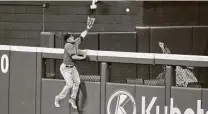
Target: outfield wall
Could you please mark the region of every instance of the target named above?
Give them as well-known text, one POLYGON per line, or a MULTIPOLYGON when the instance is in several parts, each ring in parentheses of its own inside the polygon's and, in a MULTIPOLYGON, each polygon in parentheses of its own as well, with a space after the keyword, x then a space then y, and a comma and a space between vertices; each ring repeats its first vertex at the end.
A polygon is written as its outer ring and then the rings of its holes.
MULTIPOLYGON (((203 67, 208 67, 208 57, 204 56, 180 55, 176 55, 172 54, 168 55, 161 54, 147 53, 112 52, 103 51, 89 50, 87 53, 89 58, 85 61, 92 61, 101 62, 101 80, 98 82, 92 82, 86 81, 81 83, 78 103, 82 114, 124 114, 125 111, 128 114, 145 114, 149 112, 152 114, 167 114, 171 110, 172 112, 177 111, 182 113, 180 114, 200 114, 199 112, 203 112, 202 114, 207 114, 207 108, 208 106, 207 99, 208 90, 205 88, 188 88, 174 87, 174 83, 170 79, 174 78, 173 72, 174 68, 170 65, 185 65, 203 67), (170 66, 166 68, 168 72, 166 74, 167 78, 165 86, 154 86, 131 84, 112 83, 108 82, 109 74, 108 62, 134 63, 135 64, 165 64, 170 66), (172 102, 170 98, 174 98, 172 102), (206 109, 203 111, 200 109, 206 109)), ((78 114, 73 110, 72 110, 67 100, 61 101, 61 108, 55 108, 53 104, 55 95, 59 93, 64 85, 65 84, 63 80, 51 79, 43 79, 43 66, 42 59, 48 57, 61 59, 63 53, 63 49, 44 48, 36 47, 5 46, 3 46, 2 44, 0 47, 1 68, 0 81, 0 101, 0 114, 7 114, 61 114, 78 114)))

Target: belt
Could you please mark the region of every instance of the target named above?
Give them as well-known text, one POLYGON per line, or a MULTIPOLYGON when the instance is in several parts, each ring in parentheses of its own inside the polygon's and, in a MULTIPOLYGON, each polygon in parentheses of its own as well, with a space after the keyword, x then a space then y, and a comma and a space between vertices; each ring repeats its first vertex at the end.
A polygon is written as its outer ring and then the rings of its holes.
POLYGON ((73 65, 74 66, 70 65, 67 65, 64 67, 68 67, 71 68, 75 66, 73 65))

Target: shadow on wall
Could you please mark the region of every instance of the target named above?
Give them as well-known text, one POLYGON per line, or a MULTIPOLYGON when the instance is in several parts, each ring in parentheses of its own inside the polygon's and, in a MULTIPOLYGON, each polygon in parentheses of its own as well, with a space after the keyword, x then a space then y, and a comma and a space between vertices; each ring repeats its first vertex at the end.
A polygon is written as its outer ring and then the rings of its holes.
POLYGON ((87 97, 86 86, 84 82, 85 81, 81 81, 80 85, 80 89, 79 89, 76 103, 79 105, 77 105, 78 107, 79 114, 83 114, 83 110, 86 104, 85 105, 87 97))

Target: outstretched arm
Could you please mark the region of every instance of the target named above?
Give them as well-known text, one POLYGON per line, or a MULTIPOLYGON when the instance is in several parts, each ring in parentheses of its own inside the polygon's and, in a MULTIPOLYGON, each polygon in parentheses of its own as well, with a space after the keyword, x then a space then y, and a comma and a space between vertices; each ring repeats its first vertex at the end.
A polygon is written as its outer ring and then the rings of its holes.
POLYGON ((81 34, 80 37, 76 38, 75 43, 76 41, 76 45, 79 45, 86 36, 88 33, 90 29, 86 28, 81 34))
POLYGON ((83 39, 84 39, 88 33, 91 28, 89 28, 87 27, 81 34, 80 36, 82 40, 83 39))
POLYGON ((76 39, 76 44, 79 45, 84 38, 85 38, 89 31, 93 26, 94 24, 95 18, 92 18, 88 17, 87 22, 87 28, 81 33, 80 37, 76 39))

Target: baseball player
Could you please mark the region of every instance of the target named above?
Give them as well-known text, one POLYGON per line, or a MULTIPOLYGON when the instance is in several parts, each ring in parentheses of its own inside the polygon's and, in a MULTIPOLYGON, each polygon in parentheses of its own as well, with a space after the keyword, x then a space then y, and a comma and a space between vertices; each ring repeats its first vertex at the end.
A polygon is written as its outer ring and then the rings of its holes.
POLYGON ((78 47, 81 42, 86 36, 88 32, 92 27, 94 23, 95 18, 90 18, 88 17, 86 30, 83 31, 79 37, 75 39, 74 36, 70 33, 68 33, 64 35, 64 39, 66 43, 64 47, 64 51, 63 62, 60 67, 60 69, 62 76, 63 76, 66 83, 66 84, 60 94, 55 97, 55 107, 60 107, 59 102, 64 99, 67 95, 70 89, 72 89, 72 92, 69 101, 73 109, 77 110, 77 107, 75 102, 76 98, 80 83, 80 79, 79 74, 76 67, 75 68, 74 60, 82 60, 86 58, 86 51, 82 51, 78 50, 78 47))

